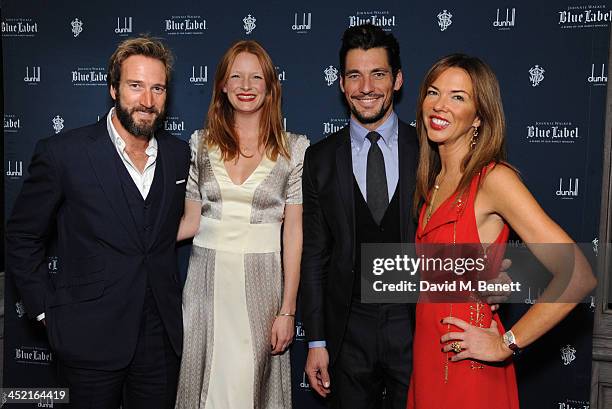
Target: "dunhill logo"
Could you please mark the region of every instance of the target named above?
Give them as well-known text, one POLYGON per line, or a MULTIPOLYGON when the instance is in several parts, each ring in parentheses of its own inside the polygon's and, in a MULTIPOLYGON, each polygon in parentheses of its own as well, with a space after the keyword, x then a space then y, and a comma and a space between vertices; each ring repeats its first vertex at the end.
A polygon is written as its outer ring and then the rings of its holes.
POLYGON ((207 66, 202 66, 200 65, 198 70, 196 70, 196 66, 192 66, 192 75, 189 80, 193 84, 200 85, 206 83, 207 83, 207 66))
POLYGON ((311 17, 312 13, 308 12, 310 13, 302 13, 301 19, 301 23, 299 25, 298 23, 298 19, 299 13, 294 13, 294 23, 292 26, 292 30, 295 31, 299 32, 303 32, 307 31, 311 29, 311 17))
POLYGON ((40 70, 41 72, 41 70, 40 66, 35 66, 31 67, 26 67, 26 75, 25 75, 23 80, 27 83, 40 83, 41 77, 40 70))
POLYGON ((592 69, 591 74, 588 78, 588 82, 592 83, 595 85, 602 85, 606 83, 607 83, 608 78, 605 74, 605 64, 601 64, 601 70, 596 77, 595 70, 595 64, 592 64, 592 69))
POLYGON ((304 371, 302 380, 299 385, 299 386, 304 389, 310 389, 310 385, 308 381, 308 379, 304 371))
POLYGON ((569 178, 569 184, 566 190, 564 187, 563 178, 559 178, 559 187, 555 195, 560 196, 565 199, 572 199, 578 196, 579 182, 579 178, 569 178))
POLYGON ((115 33, 120 34, 127 34, 132 33, 132 17, 127 17, 123 18, 123 20, 121 23, 121 18, 117 17, 117 26, 114 31, 115 33), (120 24, 123 23, 123 25, 120 24))
POLYGON ((6 174, 9 178, 14 179, 24 176, 22 171, 23 167, 23 162, 21 161, 8 161, 7 169, 6 174))
MULTIPOLYGON (((496 20, 493 21, 493 26, 500 29, 509 29, 515 26, 515 15, 516 11, 515 8, 509 9, 507 7, 505 14, 505 19, 500 20, 500 10, 498 7, 497 11, 496 20)), ((502 16, 503 18, 503 13, 502 16)))

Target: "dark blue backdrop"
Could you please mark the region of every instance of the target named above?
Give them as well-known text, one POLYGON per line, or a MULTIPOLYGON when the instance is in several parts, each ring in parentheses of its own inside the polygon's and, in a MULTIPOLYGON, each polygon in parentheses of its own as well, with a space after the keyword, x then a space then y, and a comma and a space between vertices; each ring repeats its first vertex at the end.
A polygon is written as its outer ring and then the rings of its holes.
MULTIPOLYGON (((224 50, 236 39, 255 38, 270 52, 282 81, 284 114, 287 130, 307 134, 313 143, 346 123, 348 117, 337 82, 339 38, 347 26, 372 21, 393 32, 401 44, 405 83, 397 108, 399 116, 410 123, 414 118, 416 90, 427 68, 438 58, 452 52, 464 52, 482 57, 494 68, 500 81, 507 118, 509 160, 521 171, 525 182, 547 212, 579 242, 597 242, 600 195, 609 31, 612 18, 609 0, 500 1, 496 0, 420 2, 382 1, 322 2, 271 1, 261 4, 239 0, 227 5, 192 0, 83 2, 78 0, 61 1, 2 1, 2 34, 4 65, 4 102, 5 195, 7 215, 25 176, 34 144, 39 138, 96 121, 111 106, 105 80, 106 63, 117 43, 126 37, 146 32, 164 38, 177 55, 166 129, 184 140, 203 124, 209 100, 215 66, 224 50)), ((584 304, 551 333, 527 350, 517 365, 522 408, 588 408, 590 381, 592 308, 584 304)), ((27 320, 11 280, 7 282, 6 298, 4 374, 5 386, 38 386, 54 384, 53 355, 48 349, 42 329, 27 320)), ((296 342, 292 349, 295 408, 319 408, 302 373, 305 353, 304 330, 298 321, 296 342)), ((524 308, 503 307, 509 325, 524 308)), ((49 258, 50 274, 61 271, 61 261, 49 258)), ((189 249, 183 246, 181 261, 185 265, 189 249)))

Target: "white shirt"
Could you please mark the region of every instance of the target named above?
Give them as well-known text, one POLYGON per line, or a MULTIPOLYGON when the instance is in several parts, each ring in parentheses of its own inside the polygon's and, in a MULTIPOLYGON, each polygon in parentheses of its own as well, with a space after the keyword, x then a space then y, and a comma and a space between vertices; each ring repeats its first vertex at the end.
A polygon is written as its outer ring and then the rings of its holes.
POLYGON ((136 167, 125 150, 126 144, 117 131, 112 122, 112 118, 115 114, 113 106, 107 116, 107 127, 109 135, 113 143, 128 172, 144 199, 146 199, 153 181, 158 150, 158 145, 155 136, 151 138, 145 152, 148 156, 147 162, 142 173, 136 167))

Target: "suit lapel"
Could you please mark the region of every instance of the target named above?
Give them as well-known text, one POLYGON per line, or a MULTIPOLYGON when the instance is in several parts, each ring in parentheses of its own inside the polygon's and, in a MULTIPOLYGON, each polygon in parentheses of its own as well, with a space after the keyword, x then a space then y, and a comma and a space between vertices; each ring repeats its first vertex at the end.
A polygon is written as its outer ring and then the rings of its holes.
POLYGON ((134 241, 139 247, 143 247, 140 239, 123 191, 121 185, 120 177, 117 171, 115 164, 118 154, 111 140, 106 127, 106 116, 99 121, 95 133, 91 135, 92 141, 87 147, 87 152, 95 174, 98 181, 118 219, 134 241))
MULTIPOLYGON (((354 208, 354 190, 351 147, 349 126, 346 126, 340 135, 341 140, 336 150, 336 165, 338 181, 338 189, 340 194, 341 204, 345 211, 353 243, 355 243, 355 231, 354 208)), ((353 258, 355 252, 353 250, 353 258)))
POLYGON ((175 165, 171 159, 170 147, 168 142, 168 136, 160 132, 156 137, 158 144, 158 153, 157 160, 161 163, 162 169, 162 175, 163 179, 162 184, 162 190, 160 206, 156 219, 150 240, 148 240, 148 246, 150 249, 157 240, 162 224, 165 219, 170 207, 173 192, 176 187, 176 170, 175 165))

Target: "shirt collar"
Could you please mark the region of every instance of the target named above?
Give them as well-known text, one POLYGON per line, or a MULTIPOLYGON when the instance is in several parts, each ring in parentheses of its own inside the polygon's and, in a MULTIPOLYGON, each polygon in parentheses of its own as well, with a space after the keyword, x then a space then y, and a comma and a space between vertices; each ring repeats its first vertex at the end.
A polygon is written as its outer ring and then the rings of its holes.
MULTIPOLYGON (((393 110, 389 116, 375 131, 379 133, 385 144, 389 147, 397 140, 398 118, 396 113, 393 110)), ((363 147, 367 134, 372 131, 365 128, 352 117, 350 118, 350 134, 351 140, 355 147, 359 150, 363 147)))
MULTIPOLYGON (((114 146, 122 152, 124 152, 126 144, 117 131, 112 121, 112 118, 115 114, 115 108, 112 106, 107 116, 107 129, 112 142, 114 146)), ((149 141, 148 145, 145 152, 148 156, 156 156, 158 149, 158 145, 155 137, 153 136, 149 141)))

